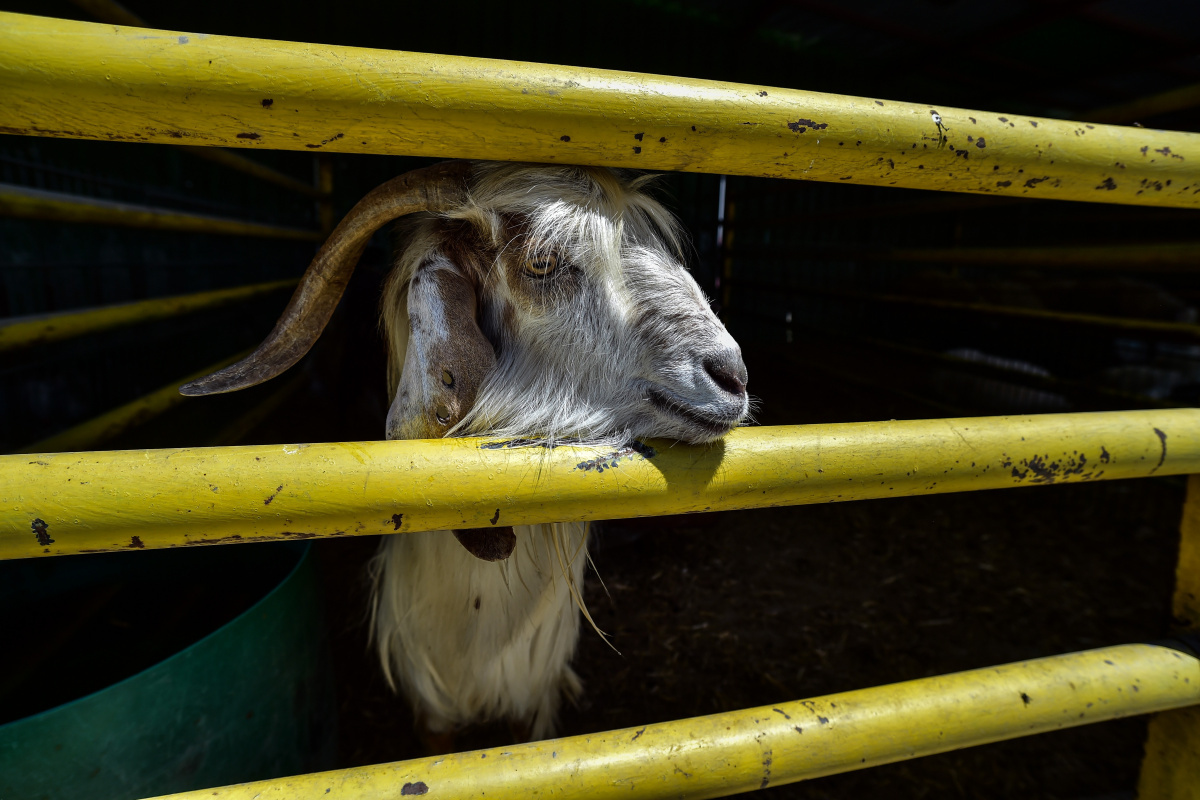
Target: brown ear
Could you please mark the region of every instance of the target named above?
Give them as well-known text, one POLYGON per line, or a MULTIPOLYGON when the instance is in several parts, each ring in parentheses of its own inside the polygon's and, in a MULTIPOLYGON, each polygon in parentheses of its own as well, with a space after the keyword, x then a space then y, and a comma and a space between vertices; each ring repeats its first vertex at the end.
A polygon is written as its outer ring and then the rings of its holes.
POLYGON ((456 265, 444 256, 437 255, 424 262, 410 280, 407 293, 408 341, 402 374, 387 420, 387 439, 443 438, 474 404, 479 387, 496 362, 495 352, 477 323, 478 306, 474 284, 456 265))
MULTIPOLYGON (((443 255, 437 255, 423 262, 409 281, 407 296, 409 335, 403 370, 387 420, 387 439, 443 438, 474 405, 479 388, 497 360, 494 349, 479 327, 475 284, 460 268, 443 255)), ((453 531, 460 543, 475 556, 487 561, 506 559, 515 549, 516 537, 510 525, 495 528, 478 528, 453 531)))

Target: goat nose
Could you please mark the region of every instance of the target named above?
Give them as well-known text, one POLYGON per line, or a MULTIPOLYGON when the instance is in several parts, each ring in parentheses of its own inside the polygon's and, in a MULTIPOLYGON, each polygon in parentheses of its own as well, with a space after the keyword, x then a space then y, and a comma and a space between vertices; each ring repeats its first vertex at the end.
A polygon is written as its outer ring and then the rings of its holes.
POLYGON ((728 393, 739 396, 745 394, 748 379, 746 367, 740 358, 735 355, 731 354, 726 356, 714 357, 708 357, 703 360, 704 369, 713 381, 728 393))

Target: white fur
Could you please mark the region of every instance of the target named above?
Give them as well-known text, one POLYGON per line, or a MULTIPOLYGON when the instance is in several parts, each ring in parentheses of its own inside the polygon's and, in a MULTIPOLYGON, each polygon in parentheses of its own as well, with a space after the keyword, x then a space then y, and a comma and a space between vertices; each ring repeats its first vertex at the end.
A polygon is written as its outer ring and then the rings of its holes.
POLYGON ((388 680, 414 699, 422 723, 433 732, 445 732, 472 722, 506 718, 529 722, 532 739, 544 739, 551 733, 562 693, 575 697, 582 686, 569 664, 578 640, 580 623, 572 588, 582 586, 585 561, 586 526, 576 523, 514 527, 519 542, 512 556, 501 562, 485 562, 470 555, 448 531, 426 532, 390 536, 375 561, 377 601, 375 622, 383 666, 388 680))
MULTIPOLYGON (((382 307, 390 345, 389 386, 416 379, 403 365, 411 348, 408 311, 433 320, 435 309, 411 308, 406 286, 418 269, 444 257, 446 220, 468 221, 488 245, 479 282, 479 327, 497 350, 497 363, 481 384, 473 406, 448 435, 530 436, 548 444, 571 437, 601 447, 619 446, 634 437, 660 436, 696 443, 714 440, 745 419, 749 409, 739 348, 710 310, 706 299, 684 266, 677 222, 641 189, 646 178, 631 179, 600 169, 477 164, 467 203, 438 217, 427 214, 410 219, 382 307), (515 284, 510 259, 554 252, 564 263, 554 281, 515 284), (738 395, 708 367, 715 359, 742 377, 738 395), (525 238, 508 241, 505 219, 524 219, 525 238)), ((582 524, 516 527, 517 549, 507 561, 489 564, 470 555, 447 531, 388 536, 375 561, 375 634, 385 674, 407 694, 427 729, 443 732, 471 722, 507 717, 528 723, 534 739, 550 735, 561 696, 578 694, 580 684, 569 663, 577 642, 587 534, 582 524)))

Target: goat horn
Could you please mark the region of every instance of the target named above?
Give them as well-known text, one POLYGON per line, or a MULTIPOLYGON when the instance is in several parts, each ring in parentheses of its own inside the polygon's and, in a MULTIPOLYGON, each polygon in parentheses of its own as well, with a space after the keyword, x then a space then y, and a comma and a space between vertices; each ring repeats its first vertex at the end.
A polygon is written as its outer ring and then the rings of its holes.
POLYGON ((231 366, 180 387, 181 395, 194 396, 231 392, 257 385, 277 376, 299 361, 315 343, 334 312, 366 244, 379 228, 396 218, 419 211, 443 211, 461 203, 472 165, 466 161, 451 161, 408 172, 377 187, 356 204, 336 228, 314 258, 273 330, 251 355, 231 366))

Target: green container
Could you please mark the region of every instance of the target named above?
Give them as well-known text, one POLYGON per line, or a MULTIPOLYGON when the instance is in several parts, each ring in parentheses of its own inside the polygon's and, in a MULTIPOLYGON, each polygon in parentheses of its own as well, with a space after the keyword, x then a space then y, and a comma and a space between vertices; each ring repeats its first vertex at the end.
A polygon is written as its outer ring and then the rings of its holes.
POLYGON ((335 706, 331 670, 324 642, 314 559, 307 544, 252 545, 7 562, 0 565, 0 601, 9 617, 0 639, 0 712, 38 711, 0 726, 0 799, 83 798, 123 800, 328 769, 335 755, 335 706), (112 683, 91 692, 97 681, 112 683))

